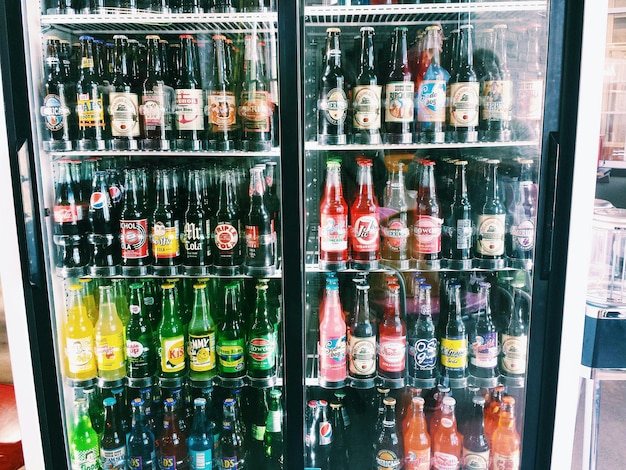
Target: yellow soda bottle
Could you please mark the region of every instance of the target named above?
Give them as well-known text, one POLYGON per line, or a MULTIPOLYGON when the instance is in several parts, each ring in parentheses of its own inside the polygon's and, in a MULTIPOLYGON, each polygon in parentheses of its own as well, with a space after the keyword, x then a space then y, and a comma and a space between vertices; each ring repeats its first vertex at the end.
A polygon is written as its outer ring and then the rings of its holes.
POLYGON ((117 313, 116 306, 113 298, 111 286, 100 286, 100 296, 99 317, 95 329, 95 338, 96 344, 95 348, 98 368, 100 378, 107 381, 111 381, 121 379, 125 376, 126 369, 125 360, 125 329, 117 313))
POLYGON ((69 300, 64 344, 65 350, 67 378, 75 380, 87 380, 95 378, 97 374, 96 362, 94 354, 94 328, 88 316, 81 294, 81 286, 73 283, 69 288, 69 300))
POLYGON ((93 283, 91 279, 80 279, 79 282, 82 288, 82 295, 83 303, 87 311, 87 314, 92 323, 94 327, 98 319, 98 309, 94 292, 94 288, 93 283))

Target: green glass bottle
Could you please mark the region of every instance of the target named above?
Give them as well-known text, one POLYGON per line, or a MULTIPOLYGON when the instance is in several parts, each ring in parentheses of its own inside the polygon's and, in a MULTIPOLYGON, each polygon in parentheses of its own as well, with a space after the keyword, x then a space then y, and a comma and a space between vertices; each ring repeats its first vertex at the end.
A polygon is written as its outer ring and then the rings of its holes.
POLYGON ((264 443, 266 462, 267 468, 274 470, 283 470, 283 432, 282 428, 283 414, 281 399, 282 394, 280 390, 274 388, 270 393, 270 397, 269 412, 267 417, 264 443))
POLYGON ((76 417, 73 431, 70 438, 70 450, 71 468, 79 470, 96 470, 100 469, 100 452, 98 435, 92 427, 88 412, 88 404, 85 398, 78 398, 75 402, 76 417))
POLYGON ((238 305, 238 286, 235 282, 225 286, 225 306, 224 319, 218 331, 217 342, 218 371, 221 378, 232 379, 243 378, 245 374, 245 334, 240 324, 239 315, 240 313, 238 305))
POLYGON ((130 286, 130 303, 129 308, 131 317, 126 329, 127 378, 132 379, 146 378, 154 375, 156 371, 156 359, 154 337, 153 329, 144 306, 143 293, 143 285, 140 283, 135 283, 130 286))
POLYGON ((274 326, 269 317, 267 301, 267 295, 268 285, 265 283, 260 283, 256 285, 257 295, 256 305, 248 336, 247 351, 247 361, 248 375, 251 380, 260 379, 272 379, 276 374, 276 338, 274 326))
POLYGON ((176 288, 174 284, 164 284, 162 287, 162 317, 158 328, 159 344, 158 354, 160 367, 158 369, 158 375, 162 378, 175 378, 182 377, 186 374, 185 351, 184 345, 185 337, 185 330, 178 313, 178 304, 176 292, 176 288))
POLYGON ((215 324, 210 312, 209 304, 207 300, 205 289, 205 284, 194 284, 193 288, 194 292, 194 299, 191 319, 188 325, 187 353, 189 358, 189 379, 193 381, 202 381, 212 379, 216 374, 217 367, 216 360, 216 331, 215 324))

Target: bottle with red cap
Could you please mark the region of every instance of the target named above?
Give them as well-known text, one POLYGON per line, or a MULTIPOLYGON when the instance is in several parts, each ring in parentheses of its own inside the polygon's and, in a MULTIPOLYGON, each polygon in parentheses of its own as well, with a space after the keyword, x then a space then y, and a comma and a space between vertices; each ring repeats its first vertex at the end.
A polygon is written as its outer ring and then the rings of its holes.
POLYGON ((372 176, 372 163, 370 159, 361 158, 357 160, 358 166, 358 183, 359 187, 357 196, 351 207, 350 216, 351 223, 350 242, 352 257, 352 264, 355 269, 362 269, 369 270, 377 268, 380 255, 380 247, 379 210, 374 192, 372 176))
POLYGON ((403 386, 406 367, 406 325, 404 320, 401 315, 400 306, 400 286, 396 283, 388 285, 386 302, 384 310, 384 318, 379 328, 378 361, 378 375, 387 381, 392 381, 403 386))
POLYGON ((343 189, 341 181, 341 167, 339 161, 329 160, 326 165, 327 169, 325 188, 320 205, 319 250, 319 269, 340 270, 346 267, 348 259, 348 207, 343 196, 343 189))

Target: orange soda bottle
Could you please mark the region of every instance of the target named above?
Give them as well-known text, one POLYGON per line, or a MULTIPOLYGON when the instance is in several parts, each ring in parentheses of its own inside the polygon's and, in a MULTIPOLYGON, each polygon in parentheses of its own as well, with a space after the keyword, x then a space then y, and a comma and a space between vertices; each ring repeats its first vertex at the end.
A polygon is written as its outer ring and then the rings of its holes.
POLYGON ((484 431, 490 447, 492 443, 492 436, 498 426, 499 419, 499 415, 501 408, 501 402, 505 388, 503 385, 499 385, 492 390, 490 396, 484 411, 484 431))
POLYGON ((514 412, 515 404, 515 398, 506 395, 502 400, 498 426, 492 437, 492 469, 497 470, 503 469, 510 470, 519 470, 520 466, 520 437, 515 426, 515 416, 514 412))
POLYGON ((425 400, 421 397, 413 397, 412 400, 409 413, 407 415, 403 428, 405 460, 405 470, 430 470, 430 465, 431 439, 427 432, 427 425, 424 413, 424 406, 425 400))
POLYGON ((437 404, 435 408, 430 417, 429 426, 428 430, 430 435, 434 437, 439 428, 441 418, 442 414, 442 407, 443 399, 447 397, 450 392, 450 388, 446 386, 438 385, 438 391, 436 397, 437 404))
POLYGON ((456 420, 454 411, 456 403, 455 399, 451 397, 444 397, 442 404, 441 418, 439 428, 434 436, 432 441, 433 455, 431 463, 433 470, 458 470, 460 467, 460 463, 462 448, 462 436, 457 430, 456 420))

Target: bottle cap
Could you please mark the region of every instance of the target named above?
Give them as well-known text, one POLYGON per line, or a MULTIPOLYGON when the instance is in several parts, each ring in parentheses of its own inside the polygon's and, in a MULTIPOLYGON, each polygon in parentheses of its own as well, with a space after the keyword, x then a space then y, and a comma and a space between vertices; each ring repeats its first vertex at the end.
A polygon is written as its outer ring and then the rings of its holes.
POLYGON ((390 397, 386 397, 383 401, 383 404, 387 406, 391 406, 396 404, 396 402, 395 398, 390 397))
POLYGON ((447 396, 443 398, 442 403, 443 405, 451 407, 455 406, 456 402, 456 400, 452 397, 447 396))
POLYGON ((94 38, 92 36, 84 35, 82 36, 80 36, 79 39, 81 41, 93 41, 94 38))
POLYGON ((270 392, 270 397, 273 398, 279 398, 283 395, 282 394, 281 390, 277 389, 272 389, 270 392))
POLYGON ((140 407, 140 406, 144 405, 144 401, 143 399, 138 397, 138 398, 133 399, 131 403, 131 407, 136 408, 140 407))
POLYGON ((147 40, 153 40, 160 41, 160 36, 156 35, 148 35, 144 38, 147 40))
POLYGON ((413 397, 412 399, 412 403, 416 404, 419 407, 423 407, 425 403, 425 399, 422 397, 413 397))
POLYGON ((81 286, 78 284, 73 284, 69 286, 69 291, 79 291, 81 290, 81 286))
POLYGON ((115 398, 113 397, 108 397, 103 400, 104 407, 105 406, 114 406, 117 402, 115 398))
POLYGON ((485 403, 485 401, 484 397, 480 396, 475 396, 471 399, 473 403, 482 406, 480 407, 484 407, 485 403))
POLYGON ((373 27, 365 26, 367 27, 361 27, 360 30, 362 32, 369 32, 374 33, 374 31, 375 31, 373 27))
POLYGON ((194 405, 195 407, 200 406, 205 406, 206 404, 206 399, 202 397, 199 397, 194 399, 194 405))
POLYGON ((327 34, 328 33, 336 33, 340 34, 341 32, 340 28, 332 27, 330 27, 326 29, 327 34))
POLYGON ((114 35, 113 38, 114 41, 120 40, 123 41, 125 40, 128 41, 128 37, 124 35, 114 35))
POLYGON ((193 35, 187 34, 181 34, 179 37, 179 39, 184 40, 190 39, 192 40, 194 39, 193 35))

